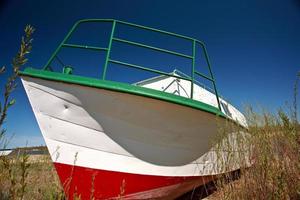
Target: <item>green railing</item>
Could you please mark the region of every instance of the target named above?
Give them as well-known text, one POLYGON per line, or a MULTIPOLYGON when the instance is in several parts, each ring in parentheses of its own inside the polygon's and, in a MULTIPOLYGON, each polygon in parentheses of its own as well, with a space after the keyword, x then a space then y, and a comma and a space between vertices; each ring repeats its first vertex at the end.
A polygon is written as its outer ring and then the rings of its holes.
POLYGON ((211 69, 211 65, 209 59, 206 48, 204 43, 196 39, 181 35, 173 33, 139 25, 117 20, 109 19, 85 19, 79 21, 75 23, 64 39, 52 55, 44 67, 44 70, 50 70, 50 65, 57 55, 62 48, 77 48, 93 50, 98 51, 106 51, 106 56, 103 69, 102 78, 104 81, 106 78, 106 74, 109 63, 113 63, 127 67, 134 68, 163 75, 177 78, 189 81, 191 82, 191 94, 190 98, 194 99, 193 98, 194 84, 196 82, 195 75, 199 76, 208 80, 212 82, 214 91, 216 96, 218 107, 221 111, 221 108, 219 98, 214 77, 211 69), (112 45, 114 41, 124 43, 131 45, 153 50, 193 60, 192 61, 191 76, 181 76, 179 77, 173 74, 172 74, 142 66, 111 59, 110 55, 111 53, 112 45), (192 42, 192 55, 188 55, 173 51, 161 48, 151 46, 144 44, 123 39, 115 37, 115 29, 118 24, 126 25, 128 26, 146 30, 180 38, 192 42), (66 43, 77 28, 80 24, 87 23, 98 23, 101 22, 107 22, 112 23, 112 27, 109 40, 108 47, 104 47, 87 46, 74 44, 70 44, 66 43), (209 70, 209 76, 203 74, 196 70, 195 71, 196 48, 196 44, 199 44, 203 50, 205 59, 209 70))

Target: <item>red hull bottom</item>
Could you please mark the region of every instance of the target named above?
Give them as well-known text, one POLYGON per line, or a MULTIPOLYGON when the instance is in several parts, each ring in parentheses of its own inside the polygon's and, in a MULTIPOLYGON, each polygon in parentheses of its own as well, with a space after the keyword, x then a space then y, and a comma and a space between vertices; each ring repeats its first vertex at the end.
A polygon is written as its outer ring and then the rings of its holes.
POLYGON ((76 197, 80 197, 81 200, 94 199, 173 199, 191 190, 212 180, 214 176, 201 176, 179 177, 145 175, 126 173, 80 167, 58 163, 54 163, 61 182, 63 185, 65 193, 68 199, 72 200, 76 197))

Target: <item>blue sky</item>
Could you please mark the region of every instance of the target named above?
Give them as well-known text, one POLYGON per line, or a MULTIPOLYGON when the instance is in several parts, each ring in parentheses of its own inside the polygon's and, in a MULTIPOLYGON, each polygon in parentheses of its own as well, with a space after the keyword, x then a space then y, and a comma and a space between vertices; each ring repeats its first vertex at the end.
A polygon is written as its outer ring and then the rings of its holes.
MULTIPOLYGON (((300 0, 255 0, 203 1, 145 0, 121 0, 63 1, 54 0, 50 1, 16 0, 2 0, 0 4, 0 65, 10 66, 11 58, 16 54, 23 28, 27 24, 32 24, 36 29, 34 36, 34 46, 27 66, 42 67, 73 24, 78 20, 84 18, 112 18, 152 27, 196 38, 206 43, 216 81, 219 92, 240 109, 245 104, 260 105, 272 111, 284 105, 287 101, 291 102, 293 95, 293 86, 297 72, 300 68, 300 0)), ((10 142, 10 147, 29 145, 39 145, 44 143, 23 88, 21 86, 13 93, 18 103, 9 110, 6 126, 9 135, 14 135, 14 139, 10 142)), ((0 82, 1 88, 6 80, 6 76, 0 76, 0 82)))

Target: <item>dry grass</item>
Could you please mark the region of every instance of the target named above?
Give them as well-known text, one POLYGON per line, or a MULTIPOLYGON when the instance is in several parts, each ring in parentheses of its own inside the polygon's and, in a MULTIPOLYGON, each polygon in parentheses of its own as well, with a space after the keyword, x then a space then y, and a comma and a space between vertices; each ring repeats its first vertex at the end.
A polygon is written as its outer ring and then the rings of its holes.
MULTIPOLYGON (((218 157, 222 164, 227 167, 235 163, 241 166, 241 179, 233 181, 230 176, 221 177, 215 184, 217 188, 217 192, 208 198, 211 199, 243 199, 247 200, 258 199, 300 199, 300 149, 298 123, 292 117, 288 117, 283 111, 279 111, 275 116, 269 113, 257 114, 249 108, 248 116, 249 128, 247 137, 243 137, 239 142, 238 147, 229 142, 225 146, 226 150, 235 152, 234 154, 239 156, 232 156, 231 159, 224 160, 222 156, 218 157), (250 157, 251 166, 246 164, 249 160, 250 157)), ((225 133, 231 132, 227 129, 221 133, 223 137, 225 133)))
POLYGON ((29 155, 22 155, 16 158, 9 158, 1 157, 0 162, 0 200, 17 199, 40 200, 44 199, 51 200, 59 200, 64 199, 64 195, 61 187, 55 170, 49 156, 43 156, 39 157, 39 162, 29 162, 29 155))

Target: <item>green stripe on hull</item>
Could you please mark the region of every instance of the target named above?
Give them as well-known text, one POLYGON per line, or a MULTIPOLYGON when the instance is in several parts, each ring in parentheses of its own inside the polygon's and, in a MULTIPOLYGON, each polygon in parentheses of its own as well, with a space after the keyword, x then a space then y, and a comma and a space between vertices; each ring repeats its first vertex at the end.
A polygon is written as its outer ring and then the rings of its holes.
POLYGON ((208 104, 191 99, 156 90, 139 86, 132 85, 123 83, 97 79, 67 74, 58 73, 49 71, 41 70, 31 68, 27 68, 19 74, 22 76, 28 76, 43 79, 62 82, 73 84, 103 89, 120 92, 142 96, 161 100, 169 102, 178 104, 184 106, 186 106, 200 110, 211 113, 224 118, 227 118, 219 109, 208 104))

